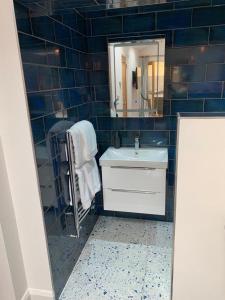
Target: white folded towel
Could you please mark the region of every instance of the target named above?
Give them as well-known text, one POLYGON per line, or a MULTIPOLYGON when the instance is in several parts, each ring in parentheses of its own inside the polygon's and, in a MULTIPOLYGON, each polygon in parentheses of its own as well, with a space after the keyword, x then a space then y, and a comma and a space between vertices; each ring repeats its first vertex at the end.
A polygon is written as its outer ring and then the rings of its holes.
POLYGON ((75 164, 76 168, 80 168, 83 164, 95 157, 97 153, 97 147, 96 136, 95 131, 93 125, 88 121, 85 120, 78 122, 75 124, 68 130, 71 135, 73 142, 75 150, 75 160, 76 160, 75 164))
POLYGON ((94 199, 95 195, 99 190, 100 192, 101 186, 99 172, 97 164, 95 158, 92 159, 92 160, 86 163, 80 168, 76 169, 76 172, 78 176, 78 180, 80 195, 82 205, 84 209, 88 209, 91 205, 93 199, 94 199))
POLYGON ((75 171, 78 177, 78 182, 81 202, 84 209, 88 209, 91 205, 96 193, 101 190, 101 186, 99 172, 95 157, 98 150, 97 149, 96 134, 93 126, 90 122, 86 121, 80 121, 73 125, 68 131, 72 138, 75 154, 75 171))

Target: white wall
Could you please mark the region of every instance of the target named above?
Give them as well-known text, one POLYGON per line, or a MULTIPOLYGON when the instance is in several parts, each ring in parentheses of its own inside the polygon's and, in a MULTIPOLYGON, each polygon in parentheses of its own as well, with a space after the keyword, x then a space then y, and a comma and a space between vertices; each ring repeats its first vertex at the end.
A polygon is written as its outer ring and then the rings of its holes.
POLYGON ((225 300, 225 154, 225 118, 187 118, 184 117, 179 119, 179 126, 178 130, 179 134, 178 143, 176 196, 175 215, 175 232, 173 286, 173 300, 225 300))
MULTIPOLYGON (((2 146, 11 195, 18 231, 27 283, 27 288, 32 289, 33 293, 38 294, 40 292, 44 295, 52 297, 52 287, 48 255, 43 220, 37 176, 31 133, 22 69, 20 57, 13 5, 13 0, 1 0, 0 19, 0 38, 1 42, 0 53, 0 135, 2 146)), ((17 279, 20 281, 21 289, 24 284, 18 274, 17 279)))

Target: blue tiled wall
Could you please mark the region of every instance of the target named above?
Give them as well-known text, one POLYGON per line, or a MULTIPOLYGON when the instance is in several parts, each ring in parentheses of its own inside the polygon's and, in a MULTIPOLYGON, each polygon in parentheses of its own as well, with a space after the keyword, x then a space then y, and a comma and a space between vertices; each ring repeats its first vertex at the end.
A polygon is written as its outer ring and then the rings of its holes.
POLYGON ((173 220, 173 191, 175 174, 176 132, 177 112, 212 112, 225 111, 225 95, 224 91, 225 69, 225 24, 225 7, 216 1, 202 0, 191 0, 189 1, 180 1, 157 5, 92 12, 87 13, 88 49, 94 62, 90 80, 94 90, 93 115, 96 119, 99 144, 102 153, 110 145, 112 135, 116 129, 120 131, 123 146, 132 146, 134 142, 134 137, 138 132, 140 136, 141 146, 168 146, 169 154, 167 213, 166 220, 173 220), (164 114, 163 118, 154 119, 111 119, 109 109, 109 96, 107 42, 123 40, 152 38, 155 37, 166 37, 166 63, 164 114))
POLYGON ((65 160, 65 130, 78 120, 87 119, 92 121, 92 90, 89 79, 90 65, 87 53, 86 24, 84 17, 74 11, 63 12, 54 16, 37 4, 32 4, 32 8, 28 9, 16 1, 15 8, 19 39, 25 79, 30 116, 39 177, 40 187, 52 268, 53 278, 56 294, 58 296, 72 270, 75 263, 96 221, 97 217, 93 211, 83 224, 80 239, 73 237, 75 233, 74 223, 72 215, 73 211, 68 204, 68 186, 65 182, 67 168, 65 160))

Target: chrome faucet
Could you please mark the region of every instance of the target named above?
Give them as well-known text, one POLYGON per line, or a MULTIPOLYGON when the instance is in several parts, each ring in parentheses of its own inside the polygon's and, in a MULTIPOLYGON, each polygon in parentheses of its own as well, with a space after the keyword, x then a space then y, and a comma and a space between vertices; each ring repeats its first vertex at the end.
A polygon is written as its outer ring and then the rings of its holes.
POLYGON ((135 154, 138 154, 138 151, 140 147, 139 137, 137 135, 135 138, 135 154))

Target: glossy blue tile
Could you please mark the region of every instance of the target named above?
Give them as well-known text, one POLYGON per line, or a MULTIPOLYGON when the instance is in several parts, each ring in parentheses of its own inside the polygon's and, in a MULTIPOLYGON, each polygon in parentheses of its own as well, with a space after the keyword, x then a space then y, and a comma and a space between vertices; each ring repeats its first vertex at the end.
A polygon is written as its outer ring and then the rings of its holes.
POLYGON ((58 69, 56 68, 43 67, 39 67, 38 70, 38 75, 39 89, 42 90, 46 90, 55 89, 60 87, 59 76, 58 69))
POLYGON ((205 102, 204 111, 207 112, 225 112, 225 99, 206 99, 205 102))
POLYGON ((179 100, 175 101, 172 101, 171 106, 171 113, 175 115, 179 112, 203 112, 203 100, 179 100))
POLYGON ((20 47, 21 51, 22 61, 27 63, 46 64, 47 64, 47 54, 48 54, 45 43, 44 41, 22 33, 19 34, 19 39, 20 47))
POLYGON ((66 51, 66 57, 67 67, 70 68, 78 68, 79 70, 80 66, 80 53, 78 51, 70 49, 67 48, 66 51))
POLYGON ((59 71, 60 75, 60 79, 61 87, 64 88, 75 87, 74 70, 72 69, 60 69, 59 71))
POLYGON ((157 15, 157 29, 168 29, 179 28, 190 27, 191 25, 191 19, 192 11, 190 10, 180 10, 176 11, 171 11, 159 12, 157 15))
POLYGON ((174 45, 177 46, 186 46, 199 45, 203 45, 208 44, 209 28, 205 27, 201 28, 191 28, 185 29, 175 30, 174 35, 174 45))
POLYGON ((163 116, 165 117, 156 118, 155 121, 154 129, 157 130, 175 130, 176 128, 177 123, 176 121, 176 117, 172 116, 163 116))
POLYGON ((173 5, 172 1, 171 3, 167 2, 169 3, 162 3, 154 5, 155 4, 140 6, 139 8, 139 12, 152 12, 168 10, 172 10, 173 9, 173 5))
POLYGON ((112 121, 114 120, 110 117, 99 117, 98 120, 98 129, 101 130, 111 130, 112 128, 111 120, 112 121))
POLYGON ((31 121, 31 125, 33 137, 34 143, 37 143, 43 140, 44 140, 45 136, 44 126, 43 119, 44 118, 40 118, 32 120, 31 121))
POLYGON ((57 43, 70 47, 72 46, 71 31, 68 27, 64 26, 64 25, 57 22, 55 22, 55 38, 57 43))
POLYGON ((190 99, 191 98, 214 98, 219 97, 221 96, 222 88, 222 83, 220 82, 204 82, 202 83, 191 83, 189 86, 189 91, 188 91, 190 99))
POLYGON ((89 37, 87 42, 88 44, 88 49, 90 53, 105 52, 107 51, 107 41, 106 37, 89 37))
POLYGON ((65 67, 66 65, 65 48, 54 44, 52 43, 48 43, 47 41, 46 45, 47 59, 48 64, 54 66, 58 66, 65 67))
POLYGON ((210 32, 210 43, 213 44, 224 44, 225 42, 225 26, 223 25, 221 26, 217 26, 211 27, 210 32))
POLYGON ((170 131, 170 145, 176 145, 177 136, 177 132, 175 131, 170 131))
POLYGON ((65 89, 63 90, 57 90, 52 92, 52 99, 54 111, 58 111, 66 109, 70 107, 70 97, 69 90, 65 90, 65 89))
POLYGON ((169 141, 169 131, 141 131, 140 136, 140 142, 141 146, 164 146, 168 145, 169 141))
POLYGON ((96 86, 95 87, 95 100, 98 101, 109 101, 110 97, 109 92, 109 86, 107 85, 98 85, 96 86))
POLYGON ((188 82, 203 81, 205 77, 205 65, 182 65, 180 66, 176 66, 172 67, 172 79, 171 77, 172 82, 178 82, 176 83, 183 82, 188 82))
POLYGON ((91 57, 92 67, 94 71, 99 71, 103 70, 108 71, 108 54, 104 53, 100 53, 102 54, 92 54, 91 57))
POLYGON ((87 41, 85 37, 79 33, 75 32, 72 32, 71 35, 72 42, 72 46, 73 48, 78 50, 83 51, 85 52, 87 49, 87 41))
POLYGON ((80 33, 85 34, 86 34, 86 22, 85 18, 78 14, 77 15, 77 28, 76 28, 80 33))
POLYGON ((217 7, 201 8, 196 8, 193 10, 192 25, 195 26, 200 26, 215 25, 219 25, 225 23, 225 6, 215 6, 217 7))
POLYGON ((190 0, 186 1, 178 1, 174 3, 175 8, 185 8, 196 7, 207 6, 211 5, 211 1, 209 0, 190 0))
POLYGON ((31 33, 31 25, 29 15, 29 10, 17 2, 14 3, 15 8, 16 20, 18 31, 24 32, 27 33, 31 33))
POLYGON ((32 65, 24 64, 23 66, 25 81, 27 92, 36 91, 39 89, 38 78, 38 67, 36 65, 32 65))
POLYGON ((166 98, 171 99, 186 99, 187 97, 188 88, 186 83, 169 83, 166 90, 166 98))
POLYGON ((211 64, 207 65, 207 70, 206 79, 210 81, 221 81, 225 80, 225 64, 211 64))
POLYGON ((121 33, 122 31, 122 18, 120 17, 106 17, 104 18, 100 18, 92 19, 92 35, 104 35, 108 34, 108 35, 112 34, 121 33))
POLYGON ((109 122, 111 125, 111 129, 114 130, 120 131, 121 130, 125 130, 126 124, 126 119, 124 118, 111 118, 111 120, 109 120, 109 122))
POLYGON ((79 105, 85 102, 83 96, 82 89, 80 88, 74 88, 69 90, 70 96, 70 105, 72 106, 79 105))
POLYGON ((125 33, 132 32, 136 32, 151 31, 155 29, 155 14, 150 13, 148 14, 140 14, 124 16, 123 19, 123 30, 125 33))
POLYGON ((110 9, 107 11, 106 12, 108 16, 124 15, 130 14, 134 14, 138 13, 138 8, 136 7, 129 7, 125 8, 115 9, 110 9))
POLYGON ((89 84, 89 71, 81 70, 77 71, 75 71, 75 78, 76 86, 88 86, 89 84))
POLYGON ((96 85, 104 85, 108 84, 108 72, 102 71, 93 71, 95 72, 91 72, 91 84, 96 85))
POLYGON ((30 114, 31 118, 36 118, 42 116, 43 116, 47 113, 52 113, 53 111, 52 99, 52 95, 50 91, 50 93, 45 93, 37 92, 39 93, 34 93, 28 94, 28 101, 30 114))
POLYGON ((90 107, 89 103, 85 103, 87 104, 84 104, 80 106, 77 107, 78 111, 79 120, 88 120, 90 118, 91 114, 91 105, 90 107))
POLYGON ((40 17, 34 17, 31 19, 32 25, 33 34, 49 41, 55 41, 54 24, 55 23, 53 20, 46 16, 42 16, 40 17), (46 29, 47 27, 47 31, 46 29))
POLYGON ((125 129, 128 130, 140 130, 140 119, 138 118, 126 118, 125 121, 125 129))
POLYGON ((96 103, 92 103, 92 116, 110 116, 110 103, 108 102, 94 102, 96 103))
POLYGON ((140 122, 140 130, 153 130, 154 128, 154 119, 152 118, 141 118, 139 122, 140 122))
POLYGON ((74 11, 70 12, 72 11, 69 12, 64 14, 62 12, 62 22, 73 29, 77 29, 77 15, 74 11))

